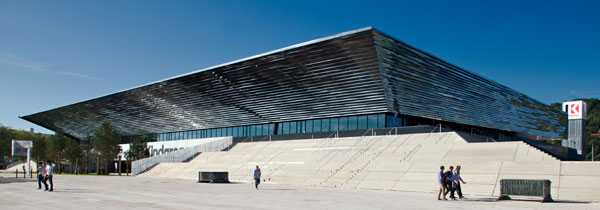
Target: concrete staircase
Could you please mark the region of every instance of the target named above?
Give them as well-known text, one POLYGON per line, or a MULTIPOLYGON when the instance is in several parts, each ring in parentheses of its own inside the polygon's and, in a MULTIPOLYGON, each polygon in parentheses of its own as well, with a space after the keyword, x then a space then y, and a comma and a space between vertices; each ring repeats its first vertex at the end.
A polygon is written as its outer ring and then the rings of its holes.
POLYGON ((197 179, 198 171, 229 171, 231 181, 240 182, 252 182, 252 170, 258 165, 262 168, 263 182, 270 183, 324 187, 392 190, 436 192, 438 186, 436 180, 439 166, 462 165, 462 178, 469 183, 462 186, 465 194, 488 195, 498 196, 499 190, 498 181, 503 178, 548 179, 552 181, 552 191, 554 199, 562 199, 600 201, 600 196, 582 198, 583 194, 599 195, 600 187, 600 164, 580 162, 563 162, 523 142, 494 142, 468 143, 460 136, 453 132, 436 133, 315 139, 303 140, 249 142, 239 143, 228 152, 209 152, 203 153, 188 163, 162 163, 141 176, 190 179, 197 179))

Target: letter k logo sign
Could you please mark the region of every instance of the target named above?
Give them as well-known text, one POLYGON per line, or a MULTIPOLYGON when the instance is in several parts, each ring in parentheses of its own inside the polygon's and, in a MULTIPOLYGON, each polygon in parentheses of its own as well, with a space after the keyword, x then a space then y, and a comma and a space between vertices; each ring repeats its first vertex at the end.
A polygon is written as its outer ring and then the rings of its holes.
POLYGON ((571 108, 570 111, 571 114, 578 114, 580 112, 579 105, 580 104, 574 104, 569 108, 571 108))

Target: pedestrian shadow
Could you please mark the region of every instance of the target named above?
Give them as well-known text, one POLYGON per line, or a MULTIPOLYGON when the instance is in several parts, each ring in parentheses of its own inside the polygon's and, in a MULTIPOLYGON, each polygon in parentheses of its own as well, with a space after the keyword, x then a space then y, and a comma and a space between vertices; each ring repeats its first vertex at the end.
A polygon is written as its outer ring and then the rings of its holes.
POLYGON ((83 189, 54 189, 53 192, 64 193, 78 193, 76 194, 83 193, 94 193, 94 191, 83 189))
MULTIPOLYGON (((497 198, 474 198, 468 197, 470 198, 459 199, 456 201, 469 202, 496 202, 497 200, 497 198)), ((451 201, 450 199, 449 201, 451 201)))
POLYGON ((291 191, 295 189, 276 188, 274 189, 271 188, 267 189, 262 188, 258 190, 265 190, 270 191, 268 190, 275 191, 291 191))
POLYGON ((225 184, 223 185, 232 184, 246 184, 249 182, 225 182, 227 183, 219 182, 212 183, 210 182, 198 182, 198 181, 195 183, 202 184, 225 184))

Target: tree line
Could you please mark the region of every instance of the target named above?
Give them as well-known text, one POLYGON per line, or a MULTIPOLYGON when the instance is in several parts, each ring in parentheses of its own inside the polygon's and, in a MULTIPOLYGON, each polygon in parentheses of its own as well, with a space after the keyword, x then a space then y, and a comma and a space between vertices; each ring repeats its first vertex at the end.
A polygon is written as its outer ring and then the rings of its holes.
MULTIPOLYGON (((25 157, 11 157, 11 140, 30 140, 34 143, 31 152, 31 160, 38 162, 49 160, 53 161, 56 165, 56 173, 62 173, 65 169, 71 173, 87 173, 94 172, 98 174, 109 174, 108 168, 113 161, 118 158, 120 151, 119 143, 122 135, 116 131, 109 123, 103 123, 97 131, 93 135, 91 139, 91 144, 83 143, 67 136, 60 130, 56 130, 54 135, 35 133, 13 129, 9 127, 0 125, 0 160, 6 161, 12 159, 25 160, 25 157), (93 162, 96 166, 93 171, 88 170, 93 162), (65 164, 69 167, 64 167, 65 164)), ((149 156, 145 140, 137 137, 130 146, 130 150, 125 154, 128 165, 133 161, 149 156)))
MULTIPOLYGON (((48 160, 52 160, 57 166, 57 172, 61 173, 63 169, 63 163, 69 164, 70 172, 84 171, 89 173, 89 170, 84 170, 92 161, 96 163, 95 173, 100 174, 108 174, 108 170, 98 170, 103 168, 107 169, 112 162, 117 158, 120 151, 119 145, 121 136, 109 123, 103 123, 91 138, 91 144, 84 144, 74 139, 67 136, 60 130, 55 131, 55 135, 42 134, 13 129, 9 127, 0 125, 0 160, 9 160, 11 151, 11 140, 15 139, 20 140, 32 140, 34 146, 31 152, 31 158, 37 162, 48 160)), ((600 154, 600 137, 590 135, 594 133, 600 133, 600 100, 591 98, 592 99, 574 99, 577 100, 584 100, 587 104, 587 128, 586 159, 590 161, 592 146, 596 154, 600 154)), ((132 161, 150 156, 145 143, 150 140, 137 137, 130 145, 130 149, 125 155, 129 164, 132 161)), ((559 121, 561 125, 567 127, 567 121, 566 116, 562 116, 559 121)), ((562 103, 552 103, 550 107, 561 110, 562 103)), ((563 138, 567 137, 566 131, 561 134, 563 138)), ((560 140, 552 143, 560 144, 560 140)), ((595 159, 600 161, 600 155, 595 159)))

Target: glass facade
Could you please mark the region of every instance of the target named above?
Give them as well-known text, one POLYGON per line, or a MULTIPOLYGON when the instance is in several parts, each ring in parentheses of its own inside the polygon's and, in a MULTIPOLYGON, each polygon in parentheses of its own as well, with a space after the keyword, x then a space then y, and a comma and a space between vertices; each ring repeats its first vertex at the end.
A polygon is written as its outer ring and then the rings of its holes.
MULTIPOLYGON (((166 141, 192 139, 231 136, 235 137, 262 136, 286 134, 307 133, 319 132, 340 131, 349 130, 347 123, 349 117, 336 117, 334 118, 317 119, 286 122, 261 124, 257 125, 236 126, 230 127, 183 131, 144 135, 142 137, 158 141, 166 141)), ((393 114, 371 114, 369 115, 352 116, 349 118, 357 119, 356 124, 363 125, 364 129, 392 127, 396 127, 393 114)), ((402 121, 401 118, 395 121, 402 121)), ((401 123, 396 126, 403 126, 401 123)), ((355 129, 360 126, 354 126, 355 129)))
POLYGON ((257 136, 367 129, 408 125, 407 118, 442 121, 450 123, 551 137, 557 137, 565 128, 558 123, 562 113, 525 95, 500 84, 448 63, 399 41, 371 28, 364 28, 315 40, 259 55, 167 79, 150 84, 42 112, 21 117, 26 120, 52 130, 62 129, 67 135, 80 139, 90 139, 103 122, 110 122, 113 127, 125 136, 135 136, 144 135, 160 141, 227 136, 257 136))

